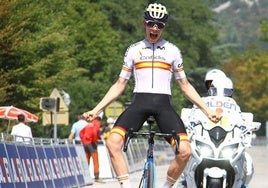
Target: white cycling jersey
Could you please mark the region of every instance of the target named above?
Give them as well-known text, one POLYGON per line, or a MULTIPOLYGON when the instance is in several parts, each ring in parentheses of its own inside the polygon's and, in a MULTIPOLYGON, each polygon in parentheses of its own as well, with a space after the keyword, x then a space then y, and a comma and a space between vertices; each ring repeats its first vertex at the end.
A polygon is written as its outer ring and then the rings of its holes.
POLYGON ((176 79, 180 79, 186 77, 183 67, 183 62, 180 50, 176 46, 169 42, 163 39, 160 42, 151 44, 145 39, 130 46, 125 53, 124 62, 120 75, 121 78, 130 79, 132 72, 133 72, 135 80, 135 84, 134 93, 151 93, 166 94, 171 95, 170 83, 173 73, 176 79))

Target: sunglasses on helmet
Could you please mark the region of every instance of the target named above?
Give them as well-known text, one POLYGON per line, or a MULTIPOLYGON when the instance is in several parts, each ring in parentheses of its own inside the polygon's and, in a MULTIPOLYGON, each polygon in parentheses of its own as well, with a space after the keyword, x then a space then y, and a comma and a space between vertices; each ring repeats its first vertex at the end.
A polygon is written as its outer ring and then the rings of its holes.
POLYGON ((157 27, 159 29, 163 29, 165 27, 165 23, 161 22, 151 21, 146 21, 146 26, 152 28, 153 27, 157 27))

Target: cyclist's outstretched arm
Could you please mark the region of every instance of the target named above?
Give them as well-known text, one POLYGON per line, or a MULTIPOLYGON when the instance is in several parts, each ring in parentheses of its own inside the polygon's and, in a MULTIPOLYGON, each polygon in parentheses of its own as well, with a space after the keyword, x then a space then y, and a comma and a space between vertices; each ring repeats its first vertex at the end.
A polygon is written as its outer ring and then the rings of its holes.
POLYGON ((195 89, 187 79, 186 76, 185 78, 179 79, 177 79, 179 85, 184 95, 194 104, 199 107, 202 111, 210 120, 214 122, 218 122, 221 118, 221 115, 210 109, 205 103, 195 89))
POLYGON ((128 81, 128 79, 126 79, 119 77, 119 78, 110 88, 106 94, 103 98, 93 110, 86 112, 82 115, 88 120, 91 120, 95 118, 103 109, 113 101, 119 97, 123 92, 125 89, 126 85, 128 81))

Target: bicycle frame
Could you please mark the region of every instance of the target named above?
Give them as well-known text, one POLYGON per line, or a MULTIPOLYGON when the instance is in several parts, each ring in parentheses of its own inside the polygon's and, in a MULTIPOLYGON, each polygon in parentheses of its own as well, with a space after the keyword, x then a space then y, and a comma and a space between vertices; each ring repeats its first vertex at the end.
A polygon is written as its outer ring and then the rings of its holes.
POLYGON ((179 137, 178 137, 176 132, 174 131, 173 130, 171 134, 165 133, 158 133, 154 131, 151 130, 151 123, 149 123, 149 130, 147 131, 134 132, 133 129, 130 129, 125 136, 125 140, 123 148, 123 151, 126 152, 127 150, 128 144, 131 138, 135 135, 148 136, 148 144, 147 155, 147 159, 144 166, 143 173, 139 186, 139 188, 155 188, 155 177, 156 175, 155 170, 154 153, 153 155, 154 149, 154 138, 155 136, 164 137, 172 137, 174 140, 176 145, 175 154, 179 154, 179 137))
POLYGON ((155 186, 155 164, 153 155, 154 143, 154 136, 155 136, 154 132, 150 132, 149 135, 148 141, 147 158, 146 162, 145 162, 143 174, 139 185, 139 188, 141 188, 141 185, 143 185, 143 188, 154 188, 155 186))

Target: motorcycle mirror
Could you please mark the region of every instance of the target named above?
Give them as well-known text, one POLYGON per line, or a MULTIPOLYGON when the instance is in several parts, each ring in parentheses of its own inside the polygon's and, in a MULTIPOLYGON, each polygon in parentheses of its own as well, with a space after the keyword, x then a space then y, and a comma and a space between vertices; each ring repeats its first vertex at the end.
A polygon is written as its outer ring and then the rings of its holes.
POLYGON ((251 127, 250 127, 252 131, 258 131, 260 129, 261 125, 261 123, 259 122, 252 122, 251 127))

